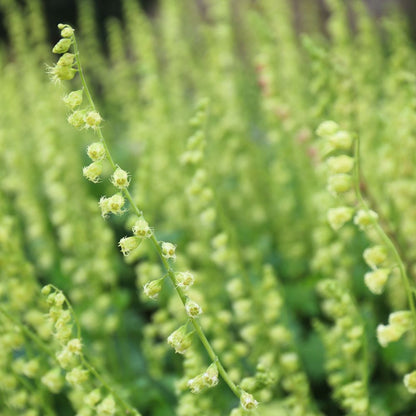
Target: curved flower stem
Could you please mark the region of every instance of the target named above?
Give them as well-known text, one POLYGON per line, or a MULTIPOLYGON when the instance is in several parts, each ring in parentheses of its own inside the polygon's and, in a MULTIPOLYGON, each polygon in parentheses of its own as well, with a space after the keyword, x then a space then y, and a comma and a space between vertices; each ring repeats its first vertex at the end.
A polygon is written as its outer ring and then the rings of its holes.
MULTIPOLYGON (((188 318, 198 336, 206 351, 211 359, 216 365, 219 373, 225 382, 236 396, 240 399, 241 393, 241 389, 232 381, 208 340, 198 320, 192 318, 188 318)), ((150 240, 158 254, 165 269, 175 289, 183 304, 185 305, 186 297, 183 291, 176 283, 175 273, 169 262, 162 254, 162 249, 153 232, 150 240)), ((90 105, 95 112, 97 110, 93 100, 85 79, 79 56, 79 50, 75 36, 73 36, 73 41, 76 63, 83 88, 90 105)), ((106 151, 106 157, 114 171, 117 167, 117 166, 113 159, 100 127, 98 127, 96 131, 98 136, 106 151)), ((134 201, 128 189, 124 188, 122 191, 124 195, 129 202, 132 209, 139 218, 144 218, 143 214, 134 201)))
MULTIPOLYGON (((393 242, 377 221, 372 215, 368 215, 379 237, 392 254, 398 266, 403 285, 405 289, 408 301, 409 307, 411 311, 415 330, 416 330, 416 311, 415 302, 409 277, 408 277, 405 266, 398 251, 398 250, 393 242)), ((369 208, 361 193, 360 184, 360 146, 359 137, 355 137, 354 156, 355 161, 354 166, 354 187, 356 196, 360 205, 365 211, 369 212, 369 208)))

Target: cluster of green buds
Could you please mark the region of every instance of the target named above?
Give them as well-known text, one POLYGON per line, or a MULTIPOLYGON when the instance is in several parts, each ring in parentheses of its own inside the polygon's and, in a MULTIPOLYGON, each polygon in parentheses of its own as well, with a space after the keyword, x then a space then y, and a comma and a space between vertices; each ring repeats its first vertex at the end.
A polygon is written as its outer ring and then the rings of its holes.
MULTIPOLYGON (((334 121, 325 121, 317 128, 317 134, 326 140, 326 155, 330 154, 326 161, 330 175, 328 181, 328 188, 331 193, 338 196, 352 190, 354 182, 360 179, 353 177, 351 173, 356 163, 355 158, 344 153, 350 149, 353 142, 351 135, 347 132, 339 129, 339 126, 334 121), (332 154, 336 152, 335 156, 332 154)), ((328 210, 327 215, 328 222, 333 230, 337 231, 348 222, 353 219, 354 224, 362 231, 370 235, 373 228, 378 219, 378 214, 372 210, 366 209, 361 209, 357 210, 354 207, 341 205, 328 210)), ((391 272, 391 268, 385 267, 387 256, 387 251, 385 247, 380 245, 376 245, 365 250, 363 255, 364 259, 371 269, 364 277, 364 281, 366 285, 373 294, 382 294, 389 275, 391 272)))
MULTIPOLYGON (((52 50, 54 53, 62 55, 54 66, 47 68, 51 78, 54 82, 72 80, 79 70, 79 65, 74 34, 74 30, 71 26, 59 23, 58 27, 61 31, 62 37, 52 50), (74 49, 73 53, 69 50, 74 49)), ((89 106, 79 109, 83 101, 83 89, 72 91, 63 97, 63 101, 72 110, 67 119, 69 124, 77 128, 90 128, 96 130, 99 128, 102 122, 102 117, 95 109, 89 106)), ((101 171, 99 168, 99 164, 95 164, 88 169, 84 169, 84 175, 95 183, 101 171)))
MULTIPOLYGON (((47 302, 49 306, 49 318, 53 324, 55 329, 54 336, 59 342, 62 347, 56 356, 56 358, 61 368, 66 371, 66 381, 73 386, 79 386, 85 383, 88 378, 88 371, 83 367, 81 359, 83 346, 81 340, 77 337, 72 336, 74 330, 73 317, 66 298, 62 292, 54 289, 52 286, 48 285, 42 289, 42 294, 47 297, 47 302)), ((54 379, 55 373, 51 373, 45 381, 50 384, 57 383, 54 379)), ((52 387, 56 389, 57 385, 52 387)))
POLYGON ((187 385, 192 393, 196 394, 200 392, 206 388, 211 388, 217 385, 219 381, 218 370, 216 364, 212 363, 206 370, 206 371, 189 380, 187 383, 187 385))
POLYGON ((379 324, 377 328, 377 338, 379 343, 382 347, 386 347, 390 343, 399 340, 403 334, 412 328, 413 323, 412 319, 412 315, 410 311, 397 311, 390 314, 388 320, 388 325, 379 324))
MULTIPOLYGON (((332 121, 325 121, 317 128, 317 134, 325 140, 324 147, 324 151, 329 173, 327 185, 329 192, 336 196, 347 192, 351 190, 353 185, 353 179, 351 174, 354 164, 354 159, 346 153, 350 152, 353 142, 352 136, 346 131, 339 128, 338 124, 332 121)), ((342 218, 348 218, 347 221, 352 217, 344 214, 342 218)), ((335 221, 334 225, 337 227, 338 225, 335 221)))
POLYGON ((77 71, 74 67, 75 59, 75 54, 68 52, 72 45, 73 39, 74 29, 68 25, 60 24, 59 23, 58 27, 61 31, 61 38, 57 44, 53 47, 52 52, 58 54, 62 55, 55 66, 48 68, 48 72, 52 80, 56 82, 73 79, 77 71))
POLYGON ((322 304, 324 313, 329 320, 333 321, 334 325, 330 326, 319 322, 314 323, 322 338, 326 351, 327 358, 326 363, 326 369, 329 383, 334 392, 334 396, 339 400, 343 408, 354 414, 361 415, 367 414, 369 409, 369 400, 366 380, 362 373, 363 360, 365 360, 365 340, 364 325, 354 301, 347 288, 335 280, 321 280, 317 287, 319 294, 323 300, 322 304))
POLYGON ((60 366, 53 368, 42 377, 41 381, 51 392, 56 393, 60 392, 63 386, 64 382, 62 375, 62 369, 65 373, 65 379, 68 384, 79 391, 83 391, 83 399, 84 407, 76 414, 91 414, 93 409, 97 414, 112 416, 116 414, 117 410, 117 406, 114 398, 112 394, 103 397, 100 388, 90 389, 89 377, 91 368, 83 356, 83 345, 79 335, 79 328, 71 306, 63 293, 50 284, 42 288, 42 293, 46 298, 49 308, 48 316, 54 326, 55 331, 54 336, 59 342, 61 348, 56 354, 56 360, 60 366), (74 331, 74 323, 77 327, 78 336, 73 338, 72 334, 74 331))

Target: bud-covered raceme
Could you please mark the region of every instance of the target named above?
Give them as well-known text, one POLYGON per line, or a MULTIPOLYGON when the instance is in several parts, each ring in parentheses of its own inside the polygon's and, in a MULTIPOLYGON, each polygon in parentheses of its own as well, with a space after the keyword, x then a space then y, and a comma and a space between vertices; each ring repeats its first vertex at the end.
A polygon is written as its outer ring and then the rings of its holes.
POLYGON ((327 218, 329 223, 332 229, 336 231, 342 227, 346 222, 350 221, 353 215, 354 211, 354 209, 349 207, 336 207, 338 208, 333 208, 329 210, 328 209, 327 218))
POLYGON ((120 189, 122 189, 126 188, 129 184, 129 182, 128 173, 122 169, 118 167, 114 172, 111 178, 111 181, 114 186, 120 189))

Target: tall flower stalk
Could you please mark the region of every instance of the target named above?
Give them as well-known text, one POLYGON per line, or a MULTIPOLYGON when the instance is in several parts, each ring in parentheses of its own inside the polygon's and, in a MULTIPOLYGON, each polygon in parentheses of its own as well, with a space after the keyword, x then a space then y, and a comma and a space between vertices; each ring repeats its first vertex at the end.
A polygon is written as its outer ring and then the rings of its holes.
MULTIPOLYGON (((370 209, 361 191, 360 156, 360 142, 359 137, 354 137, 348 132, 340 129, 337 123, 330 121, 325 121, 317 128, 317 133, 324 141, 325 157, 330 156, 327 160, 328 169, 330 173, 328 179, 328 189, 339 201, 352 205, 355 198, 356 203, 355 207, 342 205, 328 210, 328 222, 334 230, 339 230, 344 224, 353 219, 358 228, 366 233, 367 237, 377 243, 364 250, 363 257, 370 269, 364 276, 364 281, 369 290, 376 295, 380 295, 384 290, 389 277, 395 268, 398 269, 406 296, 409 310, 398 311, 390 313, 387 325, 379 324, 377 328, 377 336, 379 344, 383 347, 398 340, 408 331, 416 332, 416 311, 414 295, 405 265, 394 242, 379 223, 377 213, 370 209), (353 148, 352 157, 347 154, 353 148)), ((404 383, 409 392, 416 393, 416 370, 404 376, 404 383)))
POLYGON ((129 203, 131 209, 138 218, 132 229, 132 236, 122 238, 119 243, 120 248, 124 255, 128 255, 138 247, 143 239, 148 239, 161 260, 166 273, 163 277, 152 281, 145 285, 144 290, 147 295, 153 299, 157 298, 166 277, 170 280, 185 309, 188 318, 186 324, 175 331, 168 337, 168 343, 179 353, 185 353, 190 346, 192 333, 196 333, 212 362, 209 368, 205 374, 209 374, 209 380, 202 378, 200 387, 211 387, 216 384, 212 382, 212 372, 217 372, 235 395, 239 398, 243 409, 250 410, 258 406, 257 400, 233 382, 207 338, 198 319, 202 311, 201 307, 187 295, 185 286, 178 281, 184 272, 179 273, 175 271, 172 264, 176 257, 176 246, 169 242, 162 242, 158 241, 142 212, 134 201, 128 188, 130 181, 129 174, 117 165, 102 132, 101 125, 102 119, 94 102, 86 81, 80 59, 79 50, 73 27, 60 24, 62 38, 52 50, 56 53, 63 54, 56 65, 48 70, 54 80, 68 80, 73 78, 77 71, 79 75, 83 90, 73 91, 63 99, 73 111, 68 118, 68 122, 78 128, 92 128, 100 140, 90 145, 87 153, 93 162, 82 170, 86 178, 95 183, 99 181, 102 170, 102 162, 105 158, 109 163, 113 172, 111 182, 120 191, 110 197, 102 197, 99 202, 103 217, 113 214, 119 215, 124 212, 125 198, 129 203), (76 108, 82 104, 82 97, 85 93, 88 109, 81 110, 76 108), (73 54, 68 52, 73 47, 73 54), (192 331, 187 331, 189 325, 192 331))

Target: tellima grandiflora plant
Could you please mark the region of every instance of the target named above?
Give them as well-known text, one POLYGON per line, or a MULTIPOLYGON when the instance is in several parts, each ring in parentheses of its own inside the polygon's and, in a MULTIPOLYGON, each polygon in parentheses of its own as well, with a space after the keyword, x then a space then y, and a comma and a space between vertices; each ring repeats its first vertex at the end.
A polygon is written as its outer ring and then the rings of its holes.
POLYGON ((76 22, 56 21, 57 29, 46 24, 41 0, 0 0, 7 36, 0 48, 0 412, 1 416, 416 416, 416 50, 403 16, 395 9, 376 19, 361 0, 325 0, 325 20, 318 2, 281 0, 231 1, 161 0, 151 17, 133 0, 121 0, 122 17, 102 20, 92 0, 78 1, 76 22))

